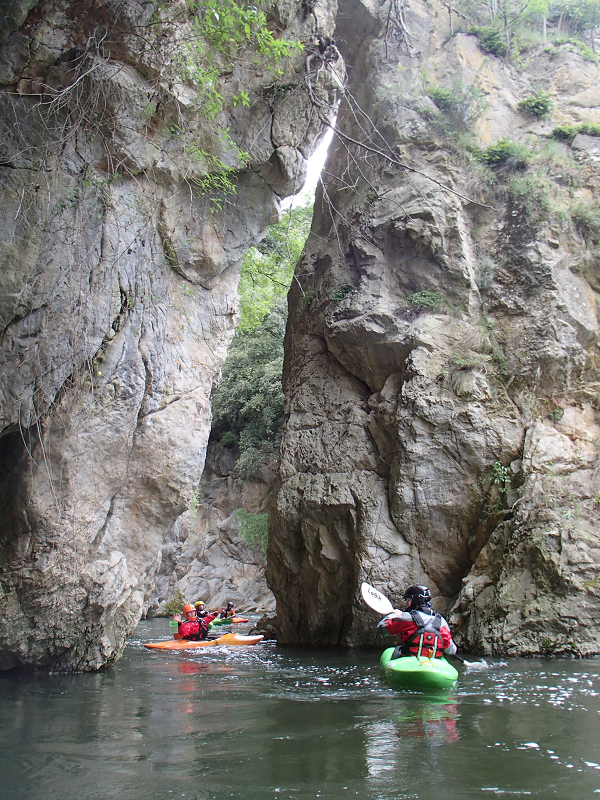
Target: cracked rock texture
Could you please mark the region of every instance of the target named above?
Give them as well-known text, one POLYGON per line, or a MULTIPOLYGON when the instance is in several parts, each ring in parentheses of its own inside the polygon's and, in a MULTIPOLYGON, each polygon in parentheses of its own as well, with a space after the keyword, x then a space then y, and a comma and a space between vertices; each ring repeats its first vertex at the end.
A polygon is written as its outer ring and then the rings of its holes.
POLYGON ((157 574, 154 596, 149 600, 148 615, 158 616, 166 613, 165 604, 179 592, 192 601, 203 599, 209 609, 220 608, 232 601, 236 610, 247 613, 274 612, 275 600, 266 583, 265 572, 265 558, 260 549, 249 547, 239 535, 234 513, 240 507, 252 514, 266 514, 271 500, 271 488, 274 476, 270 463, 265 464, 252 479, 242 480, 235 477, 235 453, 217 443, 211 442, 208 447, 205 466, 197 497, 197 504, 194 514, 186 513, 179 517, 162 546, 160 567, 157 574))
MULTIPOLYGON (((566 47, 536 51, 520 73, 505 61, 482 53, 474 36, 450 33, 447 12, 441 5, 408 0, 403 17, 391 22, 387 4, 349 0, 340 6, 336 39, 349 66, 350 92, 343 101, 310 236, 292 286, 284 371, 286 418, 269 544, 267 578, 277 600, 277 614, 268 624, 281 642, 336 646, 374 643, 374 618, 359 597, 360 583, 366 579, 399 605, 405 586, 420 581, 432 587, 436 607, 450 616, 460 646, 492 654, 600 653, 600 521, 598 453, 598 261, 585 230, 536 207, 539 160, 522 169, 498 168, 493 179, 451 141, 447 119, 427 95, 427 86, 478 86, 484 102, 470 123, 480 148, 506 137, 535 150, 557 123, 600 122, 599 70, 566 47), (554 102, 553 116, 543 121, 519 111, 517 104, 535 89, 546 89, 554 102)), ((599 139, 578 135, 571 145, 555 142, 550 170, 557 202, 590 204, 600 188, 599 139)))
MULTIPOLYGON (((325 116, 315 117, 305 81, 306 53, 296 50, 278 75, 252 57, 234 59, 217 86, 223 106, 209 115, 198 83, 178 69, 197 33, 186 21, 186 2, 167 2, 157 29, 153 5, 135 0, 114 3, 103 0, 13 0, 0 28, 0 261, 0 668, 23 666, 92 671, 113 662, 152 597, 165 543, 175 541, 202 473, 211 420, 210 398, 237 321, 237 283, 241 256, 279 216, 279 199, 301 188, 308 158, 320 141, 325 116), (208 174, 231 168, 225 194, 208 174), (232 100, 243 88, 250 97, 249 107, 232 100), (177 28, 165 23, 171 11, 179 15, 177 28)), ((273 30, 310 43, 333 29, 334 6, 317 3, 308 19, 299 4, 282 0, 270 13, 273 30)), ((336 88, 326 68, 312 81, 312 101, 332 112, 336 88)))

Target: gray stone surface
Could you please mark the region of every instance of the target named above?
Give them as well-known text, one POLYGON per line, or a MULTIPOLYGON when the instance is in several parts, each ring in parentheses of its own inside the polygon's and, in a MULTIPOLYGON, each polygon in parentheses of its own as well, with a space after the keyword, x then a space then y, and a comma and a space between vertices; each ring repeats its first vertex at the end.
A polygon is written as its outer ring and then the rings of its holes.
MULTIPOLYGON (((342 104, 310 238, 291 289, 285 367, 286 418, 266 574, 277 601, 277 615, 265 625, 284 643, 347 645, 374 643, 374 619, 359 597, 360 582, 368 580, 398 604, 408 583, 423 582, 431 587, 438 610, 449 613, 460 645, 489 653, 598 652, 600 507, 597 500, 598 449, 598 283, 589 244, 573 227, 532 211, 501 188, 519 173, 499 175, 497 191, 490 191, 433 121, 441 114, 424 95, 424 84, 478 86, 485 102, 472 127, 481 148, 505 137, 519 142, 553 127, 518 112, 518 100, 536 88, 547 90, 555 103, 554 121, 597 120, 598 103, 584 104, 598 89, 598 68, 565 49, 552 60, 542 49, 522 74, 507 62, 482 53, 474 36, 448 36, 447 12, 438 4, 404 3, 405 25, 390 36, 386 6, 350 1, 341 5, 337 37, 349 66, 351 93, 342 104)), ((591 201, 600 184, 595 152, 578 136, 577 150, 557 150, 576 165, 581 203, 591 201)), ((560 198, 566 209, 573 200, 567 187, 560 198)), ((556 167, 558 188, 567 180, 556 167)))
POLYGON ((249 547, 240 536, 234 512, 241 508, 251 514, 267 513, 272 497, 271 489, 273 478, 272 465, 266 464, 253 479, 242 480, 236 477, 234 452, 214 442, 210 444, 193 514, 187 512, 178 518, 162 547, 160 568, 157 573, 155 589, 148 605, 147 614, 153 616, 166 614, 166 603, 180 592, 190 603, 202 599, 208 609, 220 609, 229 601, 233 602, 236 611, 248 613, 269 613, 275 610, 275 599, 266 584, 264 555, 259 547, 249 547))
MULTIPOLYGON (((3 189, 0 199, 0 567, 0 668, 23 666, 90 671, 113 662, 153 596, 163 546, 190 503, 202 473, 211 420, 210 398, 237 321, 237 288, 240 258, 279 216, 280 200, 304 179, 305 159, 318 140, 335 103, 335 84, 326 68, 319 77, 316 94, 326 114, 317 120, 306 102, 305 53, 297 50, 275 81, 296 86, 290 109, 273 95, 273 65, 235 59, 218 86, 224 105, 212 115, 206 113, 206 97, 178 66, 196 32, 185 21, 186 3, 167 3, 162 18, 179 7, 179 21, 158 41, 151 19, 155 5, 129 0, 120 4, 57 0, 25 18, 33 3, 12 3, 20 14, 0 53, 0 172, 3 189), (207 191, 206 178, 225 164, 236 192, 207 191), (232 96, 247 91, 251 106, 235 106, 232 96)), ((332 31, 334 7, 316 5, 316 17, 303 21, 299 3, 283 3, 272 12, 289 37, 315 43, 312 26, 318 16, 324 35, 332 31)))

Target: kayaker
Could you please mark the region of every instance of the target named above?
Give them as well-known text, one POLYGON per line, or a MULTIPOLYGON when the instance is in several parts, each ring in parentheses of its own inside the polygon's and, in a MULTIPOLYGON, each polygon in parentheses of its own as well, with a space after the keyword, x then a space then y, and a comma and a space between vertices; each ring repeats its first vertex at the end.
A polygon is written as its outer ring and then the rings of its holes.
POLYGON ((235 616, 235 612, 234 607, 232 602, 228 602, 225 608, 221 609, 219 616, 222 619, 231 618, 235 616))
POLYGON ((428 587, 423 585, 415 585, 408 588, 404 594, 406 609, 401 612, 396 610, 382 619, 377 626, 379 631, 385 635, 396 635, 401 637, 402 643, 394 652, 393 659, 405 656, 420 656, 441 658, 444 653, 451 655, 455 654, 457 649, 446 621, 439 613, 433 611, 431 605, 431 593, 428 587))
POLYGON ((202 600, 198 601, 194 604, 196 609, 198 618, 203 618, 207 616, 208 612, 206 611, 204 602, 202 600))
POLYGON ((182 610, 184 617, 183 621, 180 615, 176 614, 172 618, 178 622, 178 632, 183 639, 195 641, 208 638, 209 623, 217 616, 213 614, 209 614, 199 620, 196 609, 192 604, 185 604, 182 610))

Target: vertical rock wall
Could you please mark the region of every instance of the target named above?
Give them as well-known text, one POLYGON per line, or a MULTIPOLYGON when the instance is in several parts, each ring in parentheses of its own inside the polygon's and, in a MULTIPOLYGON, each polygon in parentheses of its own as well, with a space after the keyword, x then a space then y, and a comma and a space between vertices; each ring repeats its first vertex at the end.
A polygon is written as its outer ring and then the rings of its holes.
POLYGON ((450 612, 461 645, 492 653, 598 652, 599 574, 597 274, 593 241, 577 223, 573 204, 590 204, 597 195, 599 177, 598 138, 578 136, 570 145, 549 138, 556 123, 600 122, 599 70, 568 47, 535 48, 519 71, 511 63, 480 51, 475 35, 450 34, 447 10, 437 3, 380 4, 348 0, 340 7, 336 40, 349 65, 349 89, 342 104, 310 238, 291 290, 285 366, 286 420, 268 557, 268 580, 278 602, 274 628, 281 642, 338 646, 374 642, 373 620, 358 595, 361 580, 371 582, 398 604, 405 586, 416 581, 431 585, 439 611, 450 612), (531 160, 485 170, 463 145, 469 129, 473 148, 512 139, 531 154, 531 160), (553 116, 541 120, 518 109, 519 100, 542 89, 554 100, 553 116), (432 102, 435 87, 442 87, 464 102, 455 120, 432 102))
POLYGON ((192 512, 187 512, 180 517, 162 545, 160 567, 157 574, 155 590, 149 602, 148 615, 160 615, 166 613, 166 603, 177 595, 178 591, 193 602, 203 599, 209 609, 219 608, 232 601, 236 610, 246 613, 274 612, 275 601, 266 584, 265 575, 266 560, 259 545, 249 547, 240 534, 234 511, 242 508, 250 514, 265 514, 270 504, 273 475, 269 463, 250 479, 242 480, 236 474, 235 452, 213 441, 208 448, 204 470, 192 512))
POLYGON ((250 50, 215 56, 209 67, 220 75, 218 84, 207 83, 198 30, 185 2, 168 2, 163 10, 138 2, 47 0, 14 4, 0 31, 0 172, 3 188, 0 204, 0 433, 0 669, 22 665, 87 670, 113 662, 138 621, 154 583, 163 541, 188 505, 201 476, 210 428, 210 397, 236 323, 238 266, 245 249, 261 239, 267 225, 278 219, 280 199, 302 186, 307 162, 325 127, 313 112, 313 102, 330 111, 335 103, 335 83, 328 69, 320 69, 309 97, 305 77, 307 56, 332 29, 335 8, 317 3, 310 14, 294 3, 275 4, 268 22, 276 35, 306 42, 276 68, 250 50))

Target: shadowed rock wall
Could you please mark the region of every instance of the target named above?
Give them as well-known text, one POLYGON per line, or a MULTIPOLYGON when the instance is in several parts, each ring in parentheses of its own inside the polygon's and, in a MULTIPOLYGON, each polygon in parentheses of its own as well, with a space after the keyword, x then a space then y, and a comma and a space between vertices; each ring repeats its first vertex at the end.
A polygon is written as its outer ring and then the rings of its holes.
POLYGON ((374 643, 373 618, 357 595, 362 580, 372 583, 398 604, 406 585, 419 581, 431 586, 439 611, 450 612, 459 644, 488 653, 600 652, 599 529, 597 318, 598 261, 592 238, 575 223, 571 203, 591 204, 599 189, 599 140, 579 135, 571 144, 549 140, 556 123, 600 122, 599 68, 566 47, 536 49, 521 69, 478 49, 476 36, 451 34, 445 8, 412 0, 401 7, 348 1, 340 6, 336 40, 347 61, 350 91, 342 105, 310 237, 291 289, 285 367, 286 419, 268 557, 268 580, 278 602, 273 628, 281 642, 338 646, 374 643), (531 161, 484 169, 463 145, 469 128, 480 149, 507 138, 531 152, 531 161), (453 120, 430 100, 435 85, 456 93, 476 89, 479 107, 453 120), (542 120, 518 110, 519 99, 544 88, 555 103, 552 117, 542 120), (539 196, 543 184, 552 202, 539 196))
POLYGON ((215 56, 208 67, 202 63, 202 42, 185 2, 168 3, 163 11, 146 2, 50 1, 13 3, 0 31, 0 173, 4 190, 0 199, 0 333, 0 669, 21 665, 87 670, 111 663, 120 653, 151 595, 164 541, 190 502, 201 475, 210 428, 210 398, 237 321, 237 287, 240 258, 279 216, 279 200, 302 187, 308 159, 325 128, 312 111, 315 100, 332 111, 336 86, 327 67, 318 71, 310 97, 305 80, 307 56, 333 27, 334 6, 317 3, 309 16, 295 2, 275 4, 269 23, 275 35, 304 40, 307 46, 280 63, 280 72, 250 51, 215 56), (217 105, 211 87, 198 74, 209 68, 219 73, 217 105))
POLYGON ((267 464, 250 479, 242 480, 236 474, 235 452, 213 441, 208 448, 204 470, 197 495, 197 505, 193 514, 188 512, 179 517, 162 546, 160 567, 157 574, 155 590, 149 602, 148 615, 161 615, 166 613, 166 603, 180 591, 190 601, 204 600, 209 609, 218 609, 232 601, 236 610, 245 613, 274 612, 275 601, 266 584, 265 573, 266 559, 259 545, 251 547, 241 538, 234 512, 241 508, 251 514, 265 514, 270 502, 273 479, 271 464, 267 464))

